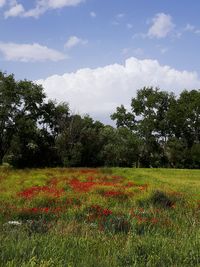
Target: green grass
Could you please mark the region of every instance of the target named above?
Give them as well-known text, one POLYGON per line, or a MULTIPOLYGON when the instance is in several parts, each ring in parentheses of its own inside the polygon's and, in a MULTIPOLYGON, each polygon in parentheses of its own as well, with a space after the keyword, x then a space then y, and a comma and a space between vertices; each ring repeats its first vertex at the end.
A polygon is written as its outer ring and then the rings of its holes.
POLYGON ((85 266, 105 267, 120 266, 200 266, 200 170, 150 169, 130 169, 126 168, 102 169, 49 169, 15 170, 0 167, 0 267, 64 266, 68 267, 85 266), (11 221, 19 221, 21 225, 12 225, 7 223, 11 221))

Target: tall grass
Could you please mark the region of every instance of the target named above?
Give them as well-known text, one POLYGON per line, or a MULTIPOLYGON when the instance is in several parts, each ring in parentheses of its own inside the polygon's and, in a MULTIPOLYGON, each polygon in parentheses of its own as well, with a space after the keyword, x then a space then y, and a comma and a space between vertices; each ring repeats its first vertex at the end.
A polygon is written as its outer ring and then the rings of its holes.
POLYGON ((118 266, 200 266, 200 171, 159 169, 123 169, 119 168, 111 169, 58 169, 10 170, 0 168, 0 267, 28 266, 74 266, 95 266, 99 267, 118 266))

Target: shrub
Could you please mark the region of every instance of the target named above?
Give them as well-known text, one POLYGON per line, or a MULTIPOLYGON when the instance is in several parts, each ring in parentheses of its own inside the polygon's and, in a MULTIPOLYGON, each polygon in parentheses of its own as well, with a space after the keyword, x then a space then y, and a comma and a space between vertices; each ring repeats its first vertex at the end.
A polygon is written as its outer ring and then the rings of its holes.
POLYGON ((115 214, 111 215, 105 223, 104 228, 109 231, 116 233, 126 233, 126 234, 130 231, 131 225, 130 223, 124 215, 113 215, 115 214))
POLYGON ((150 198, 150 202, 154 205, 159 206, 165 208, 171 208, 175 203, 174 199, 172 198, 174 197, 168 196, 165 192, 157 190, 153 192, 150 198))

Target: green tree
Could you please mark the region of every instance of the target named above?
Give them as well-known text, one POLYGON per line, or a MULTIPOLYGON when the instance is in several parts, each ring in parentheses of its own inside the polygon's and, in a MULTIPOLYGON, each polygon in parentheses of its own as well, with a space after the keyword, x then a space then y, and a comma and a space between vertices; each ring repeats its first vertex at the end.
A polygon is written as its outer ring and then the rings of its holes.
POLYGON ((166 158, 164 149, 167 140, 170 134, 169 123, 167 115, 171 105, 174 103, 175 99, 174 95, 169 93, 160 91, 158 88, 146 87, 142 89, 137 91, 136 97, 132 99, 131 104, 131 108, 132 112, 127 112, 123 106, 117 108, 117 111, 110 117, 116 121, 117 127, 121 126, 126 127, 131 131, 135 132, 139 136, 141 144, 140 147, 140 162, 142 166, 147 167, 152 166, 157 167, 164 163, 166 158))
POLYGON ((8 75, 4 73, 0 72, 0 164, 1 164, 4 156, 8 150, 10 146, 10 144, 12 137, 15 132, 14 126, 15 124, 15 119, 17 115, 17 111, 20 104, 20 97, 18 93, 17 92, 17 85, 14 79, 14 75, 8 75))
MULTIPOLYGON (((25 167, 44 166, 48 160, 44 160, 40 155, 46 155, 48 150, 50 155, 45 159, 52 159, 50 152, 53 152, 54 140, 50 132, 52 116, 51 117, 52 111, 46 109, 45 98, 46 98, 42 86, 34 84, 33 82, 25 80, 23 81, 15 81, 14 76, 0 73, 0 148, 0 164, 3 159, 18 167, 25 167), (39 126, 42 124, 44 125, 45 121, 46 128, 39 126)), ((56 109, 56 105, 51 105, 53 111, 56 109)), ((53 125, 56 125, 55 121, 53 125)))
MULTIPOLYGON (((11 158, 11 161, 14 165, 22 167, 23 166, 27 166, 27 163, 34 165, 33 156, 39 148, 37 142, 38 137, 39 133, 38 124, 42 116, 41 112, 41 108, 45 97, 42 87, 35 84, 30 81, 23 81, 15 82, 16 86, 15 94, 18 102, 14 101, 16 107, 15 112, 13 117, 12 115, 12 127, 13 131, 11 136, 10 134, 10 142, 7 150, 4 155, 6 155, 11 158)), ((5 132, 7 131, 7 127, 5 124, 5 132)))
POLYGON ((100 154, 104 163, 105 166, 114 166, 127 167, 131 167, 138 164, 139 148, 139 141, 136 135, 129 130, 128 128, 124 127, 120 127, 116 129, 110 126, 105 126, 101 133, 104 144, 101 150, 100 154))
POLYGON ((103 124, 97 121, 94 123, 93 119, 88 116, 84 116, 83 118, 79 115, 71 115, 68 122, 58 136, 56 140, 56 144, 64 166, 86 166, 95 167, 100 165, 99 153, 101 149, 101 140, 99 135, 100 131, 103 126, 103 124))
POLYGON ((7 75, 1 72, 0 75, 0 163, 2 162, 3 158, 10 148, 11 141, 14 135, 18 135, 21 130, 25 131, 31 127, 35 127, 36 122, 40 116, 40 108, 42 103, 45 96, 42 91, 42 87, 34 84, 28 81, 22 81, 16 82, 13 75, 7 75))

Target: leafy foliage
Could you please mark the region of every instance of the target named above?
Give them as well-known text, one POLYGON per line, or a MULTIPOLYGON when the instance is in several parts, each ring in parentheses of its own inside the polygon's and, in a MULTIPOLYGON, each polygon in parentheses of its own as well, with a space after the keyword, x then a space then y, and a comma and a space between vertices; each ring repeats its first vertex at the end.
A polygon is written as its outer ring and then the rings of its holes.
POLYGON ((184 91, 180 94, 179 98, 177 98, 172 94, 167 92, 161 91, 157 88, 145 87, 138 91, 136 98, 133 98, 131 102, 131 107, 132 113, 126 111, 124 107, 118 107, 115 113, 110 117, 115 120, 118 128, 125 127, 138 136, 140 140, 139 151, 139 165, 145 167, 164 167, 187 168, 199 168, 199 156, 200 130, 200 90, 184 91))
POLYGON ((70 167, 84 166, 89 167, 105 166, 136 167, 162 167, 185 168, 200 168, 200 90, 184 91, 177 98, 171 93, 161 91, 157 88, 145 87, 137 92, 136 97, 131 100, 130 112, 122 105, 117 108, 115 113, 110 116, 116 123, 117 128, 95 121, 88 115, 83 116, 76 114, 71 114, 68 103, 57 103, 51 100, 47 100, 42 87, 30 81, 15 81, 14 76, 0 72, 0 164, 7 162, 18 168, 31 167, 65 166, 70 167))

